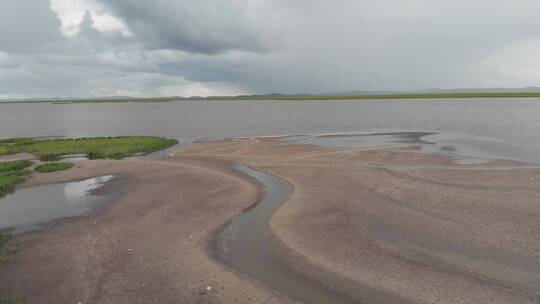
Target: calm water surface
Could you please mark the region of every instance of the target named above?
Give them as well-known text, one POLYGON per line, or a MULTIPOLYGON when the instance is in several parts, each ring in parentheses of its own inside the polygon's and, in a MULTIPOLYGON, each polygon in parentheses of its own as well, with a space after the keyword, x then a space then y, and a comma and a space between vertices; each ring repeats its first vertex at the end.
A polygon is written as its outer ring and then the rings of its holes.
POLYGON ((71 137, 117 135, 156 135, 177 138, 184 142, 199 139, 213 139, 231 137, 285 134, 370 133, 412 131, 432 132, 437 133, 421 138, 443 147, 451 147, 460 153, 479 157, 513 159, 540 162, 540 98, 526 99, 469 99, 342 101, 182 101, 171 103, 59 104, 0 104, 0 137, 29 136, 64 136, 71 137))
POLYGON ((256 179, 264 186, 265 194, 261 201, 253 208, 234 217, 231 222, 217 237, 217 249, 218 259, 225 264, 256 279, 266 283, 274 289, 285 294, 299 303, 322 304, 330 303, 341 304, 353 304, 358 302, 298 273, 293 271, 278 258, 273 251, 266 236, 266 228, 271 217, 278 208, 287 201, 292 192, 292 187, 286 182, 278 178, 243 165, 236 165, 235 169, 256 179))
POLYGON ((60 183, 19 189, 14 193, 0 199, 0 230, 8 230, 12 233, 19 233, 35 229, 40 225, 58 219, 89 214, 99 210, 109 199, 109 196, 97 193, 97 191, 107 183, 111 181, 112 176, 103 176, 76 182, 60 183))

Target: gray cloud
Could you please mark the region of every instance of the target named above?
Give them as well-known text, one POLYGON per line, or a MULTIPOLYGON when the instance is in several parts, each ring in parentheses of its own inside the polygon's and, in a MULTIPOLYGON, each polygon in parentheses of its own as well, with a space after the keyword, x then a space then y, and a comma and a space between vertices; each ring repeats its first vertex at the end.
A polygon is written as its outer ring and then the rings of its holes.
POLYGON ((249 8, 250 0, 219 1, 211 0, 197 0, 175 1, 164 0, 146 1, 116 0, 100 0, 105 4, 143 41, 145 46, 152 49, 177 49, 195 53, 212 54, 217 54, 232 50, 245 50, 259 52, 267 50, 269 46, 264 43, 264 33, 258 31, 257 21, 251 19, 249 8))
POLYGON ((201 94, 329 92, 351 90, 401 90, 441 87, 523 86, 540 85, 540 19, 536 16, 540 6, 537 0, 522 0, 514 2, 503 0, 443 0, 439 1, 423 0, 398 1, 390 0, 229 0, 78 0, 79 8, 65 0, 54 0, 54 7, 68 10, 58 15, 47 0, 0 0, 0 97, 20 96, 177 95, 201 94), (59 19, 71 16, 83 16, 77 20, 59 19), (71 30, 69 35, 60 29, 67 26, 71 30), (70 15, 68 8, 79 10, 70 15))
POLYGON ((62 42, 63 38, 59 30, 60 21, 57 17, 55 13, 50 10, 48 1, 23 0, 12 1, 8 0, 0 0, 0 51, 22 53, 38 51, 62 42))

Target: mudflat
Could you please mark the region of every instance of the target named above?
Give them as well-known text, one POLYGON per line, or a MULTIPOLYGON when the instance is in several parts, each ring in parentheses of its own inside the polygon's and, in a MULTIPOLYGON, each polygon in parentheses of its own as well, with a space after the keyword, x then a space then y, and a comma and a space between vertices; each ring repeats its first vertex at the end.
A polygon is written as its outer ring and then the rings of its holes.
POLYGON ((117 175, 124 180, 115 199, 100 214, 60 222, 42 230, 16 237, 9 245, 17 249, 6 265, 0 266, 0 290, 22 295, 28 303, 284 303, 290 300, 249 277, 221 265, 212 258, 211 243, 215 234, 235 215, 258 202, 263 190, 254 180, 231 169, 231 163, 240 162, 288 181, 295 188, 291 198, 272 216, 267 235, 277 255, 294 270, 364 303, 539 303, 540 285, 540 166, 518 163, 493 162, 481 165, 457 165, 445 156, 420 154, 414 147, 368 149, 323 148, 315 145, 287 143, 278 138, 255 138, 195 143, 177 150, 172 157, 159 161, 82 161, 71 170, 33 177, 24 186, 72 180, 102 175, 117 175))
POLYGON ((94 176, 117 175, 121 181, 116 198, 98 215, 62 221, 38 232, 30 233, 16 237, 9 245, 17 251, 10 257, 8 264, 0 266, 0 286, 4 294, 11 293, 18 296, 26 303, 265 303, 284 303, 288 302, 262 285, 225 269, 209 257, 208 251, 210 240, 214 233, 232 217, 257 202, 260 192, 255 186, 223 164, 224 171, 174 162, 130 161, 81 161, 71 170, 34 176, 25 186, 83 179, 94 176))

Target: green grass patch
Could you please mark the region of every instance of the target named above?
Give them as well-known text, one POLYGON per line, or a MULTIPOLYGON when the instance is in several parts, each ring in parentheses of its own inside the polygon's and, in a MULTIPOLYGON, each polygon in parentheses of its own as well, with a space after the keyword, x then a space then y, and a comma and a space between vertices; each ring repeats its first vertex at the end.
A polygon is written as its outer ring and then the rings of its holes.
POLYGON ((8 194, 14 192, 15 188, 16 185, 22 183, 26 180, 24 176, 25 175, 15 173, 13 174, 1 174, 0 177, 0 198, 3 197, 8 194))
POLYGON ((2 162, 0 164, 0 174, 3 173, 7 173, 15 171, 20 171, 32 165, 33 163, 32 161, 26 160, 22 160, 18 161, 2 162))
POLYGON ((42 173, 56 172, 59 171, 67 170, 73 167, 75 163, 63 162, 57 162, 53 163, 49 163, 38 165, 35 169, 35 171, 42 173))
POLYGON ((6 234, 0 232, 0 264, 2 264, 6 262, 9 255, 9 251, 7 247, 7 243, 9 239, 9 236, 6 234))
POLYGON ((54 161, 60 159, 63 155, 80 154, 84 154, 91 159, 101 159, 106 158, 119 159, 141 153, 144 154, 160 150, 177 144, 177 140, 159 137, 145 136, 125 136, 123 137, 111 137, 91 138, 69 139, 40 140, 25 138, 17 138, 4 140, 0 141, 0 155, 24 152, 34 154, 44 161, 54 161))
POLYGON ((14 296, 9 295, 9 296, 4 295, 0 295, 0 304, 22 304, 23 302, 16 297, 14 296))
MULTIPOLYGON (((90 159, 119 159, 137 154, 144 154, 161 150, 177 144, 176 140, 159 137, 145 136, 126 136, 122 137, 83 138, 77 139, 43 139, 21 138, 0 139, 0 155, 8 154, 12 154, 24 152, 33 154, 37 156, 43 161, 55 161, 66 155, 81 154, 85 155, 90 159)), ((4 162, 0 163, 0 198, 14 191, 16 185, 24 182, 30 172, 25 169, 33 164, 31 161, 24 160, 20 161, 4 162)), ((74 165, 68 163, 53 163, 37 166, 36 171, 41 172, 51 172, 69 169, 74 165)))
POLYGON ((26 160, 16 161, 4 162, 0 163, 0 198, 14 191, 16 185, 24 182, 29 172, 29 171, 25 169, 33 164, 33 162, 26 160))

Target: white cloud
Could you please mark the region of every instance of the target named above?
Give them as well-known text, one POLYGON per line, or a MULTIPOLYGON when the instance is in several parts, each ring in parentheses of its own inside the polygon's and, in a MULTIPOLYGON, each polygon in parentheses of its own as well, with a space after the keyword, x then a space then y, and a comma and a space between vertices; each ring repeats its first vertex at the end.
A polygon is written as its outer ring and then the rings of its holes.
POLYGON ((247 93, 245 89, 227 83, 213 82, 207 82, 203 83, 197 82, 185 81, 185 79, 181 78, 180 83, 176 83, 172 85, 166 86, 161 87, 159 91, 160 95, 165 96, 201 96, 205 97, 210 96, 232 96, 239 95, 247 93))
POLYGON ((435 87, 540 86, 540 21, 537 16, 540 6, 538 0, 523 0, 511 2, 506 0, 414 0, 406 1, 384 0, 155 0, 19 0, 0 2, 0 91, 3 96, 76 96, 123 95, 146 96, 179 95, 224 95, 250 93, 301 93, 336 92, 348 90, 405 90, 435 87))
POLYGON ((498 86, 504 85, 517 86, 538 86, 540 83, 540 55, 540 38, 527 38, 513 43, 496 50, 491 54, 487 55, 481 64, 487 71, 498 77, 493 79, 491 85, 498 86))
POLYGON ((125 36, 131 36, 132 34, 121 20, 106 11, 101 4, 93 0, 51 0, 51 9, 56 12, 62 23, 61 30, 63 34, 69 37, 77 35, 80 30, 80 25, 83 20, 85 13, 88 12, 91 14, 93 21, 93 28, 105 34, 118 32, 125 36))

